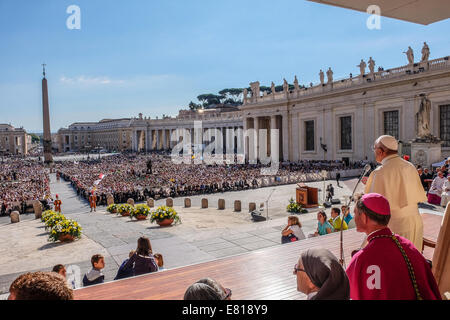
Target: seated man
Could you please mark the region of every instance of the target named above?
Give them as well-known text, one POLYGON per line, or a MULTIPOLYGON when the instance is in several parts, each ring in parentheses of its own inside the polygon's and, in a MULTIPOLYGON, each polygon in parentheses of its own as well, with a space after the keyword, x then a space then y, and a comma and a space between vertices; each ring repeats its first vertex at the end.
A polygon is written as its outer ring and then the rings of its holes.
POLYGON ((384 196, 376 193, 367 193, 357 202, 354 211, 357 231, 366 233, 368 244, 354 255, 346 271, 350 282, 350 297, 354 300, 441 300, 440 293, 431 269, 425 258, 415 247, 412 242, 403 237, 394 234, 387 226, 391 216, 389 202, 384 196))
MULTIPOLYGON (((341 226, 340 209, 338 208, 332 208, 331 211, 331 218, 328 222, 333 226, 334 230, 334 232, 337 232, 341 230, 341 226)), ((342 230, 347 230, 348 228, 347 224, 344 219, 342 228, 344 229, 342 230)))

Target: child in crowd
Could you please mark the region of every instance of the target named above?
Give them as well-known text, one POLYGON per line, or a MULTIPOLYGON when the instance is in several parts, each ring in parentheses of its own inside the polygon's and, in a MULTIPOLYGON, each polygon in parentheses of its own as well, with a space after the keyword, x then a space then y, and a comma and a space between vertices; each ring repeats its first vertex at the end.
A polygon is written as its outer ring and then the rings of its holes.
POLYGON ((153 255, 157 263, 158 267, 158 271, 162 271, 165 270, 164 266, 164 262, 163 257, 160 253, 156 253, 153 255))
POLYGON ((133 275, 133 270, 132 266, 130 266, 127 268, 125 268, 125 266, 130 258, 135 254, 135 250, 131 250, 129 253, 129 258, 124 260, 120 267, 119 268, 118 272, 114 280, 124 279, 125 278, 132 277, 133 275))
MULTIPOLYGON (((341 223, 340 212, 341 212, 339 208, 334 207, 334 208, 331 209, 331 217, 328 221, 332 226, 334 230, 334 232, 337 232, 341 230, 341 223)), ((347 224, 344 219, 343 223, 343 227, 342 225, 343 230, 347 230, 348 228, 347 224)))
POLYGON ((85 274, 83 278, 83 284, 84 286, 88 286, 103 283, 104 281, 104 276, 101 271, 105 266, 104 258, 101 254, 97 254, 91 257, 92 270, 85 274))
POLYGON ((349 222, 353 219, 353 217, 350 212, 350 208, 348 206, 344 205, 340 207, 342 208, 341 209, 344 215, 344 220, 348 226, 349 222))
POLYGON ((53 267, 52 271, 57 273, 64 277, 65 279, 66 277, 66 271, 65 266, 61 264, 58 264, 53 267))
POLYGON ((302 230, 302 226, 297 216, 289 216, 288 219, 288 224, 282 231, 282 239, 281 237, 282 244, 300 240, 305 239, 305 236, 302 230))

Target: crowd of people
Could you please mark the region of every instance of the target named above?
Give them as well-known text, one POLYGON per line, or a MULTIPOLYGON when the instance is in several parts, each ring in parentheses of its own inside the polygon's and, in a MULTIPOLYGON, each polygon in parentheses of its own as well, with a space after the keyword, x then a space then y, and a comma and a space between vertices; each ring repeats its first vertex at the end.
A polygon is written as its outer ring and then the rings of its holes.
POLYGON ((25 213, 28 207, 32 207, 31 200, 42 200, 45 195, 50 193, 49 177, 44 169, 43 164, 32 160, 13 158, 5 158, 0 167, 0 215, 10 214, 14 210, 25 213))
POLYGON ((420 166, 418 166, 418 171, 422 185, 427 192, 427 199, 430 204, 439 205, 445 207, 450 200, 450 177, 449 173, 450 167, 450 157, 448 157, 442 166, 437 166, 434 171, 431 172, 428 168, 423 168, 420 166))
MULTIPOLYGON (((318 227, 315 235, 324 235, 346 228, 353 220, 357 231, 366 234, 366 242, 353 252, 351 261, 345 270, 332 252, 326 249, 314 247, 301 253, 293 272, 297 281, 297 290, 306 294, 308 300, 440 300, 442 293, 432 271, 431 264, 422 254, 423 238, 423 224, 417 204, 428 200, 421 180, 416 167, 398 155, 398 142, 394 137, 385 135, 376 140, 373 147, 375 158, 380 165, 363 182, 365 186, 364 195, 356 199, 352 217, 348 207, 332 208, 330 221, 323 210, 318 213, 318 227), (344 216, 343 221, 339 217, 342 209, 344 216)), ((124 187, 121 191, 128 192, 127 188, 138 185, 143 188, 156 181, 161 184, 167 183, 169 188, 174 185, 189 185, 193 180, 196 184, 210 181, 220 183, 217 179, 232 179, 241 172, 233 167, 218 167, 228 175, 217 175, 214 166, 210 168, 195 167, 178 167, 175 172, 171 171, 172 167, 162 160, 152 169, 159 173, 154 176, 144 166, 146 162, 138 156, 128 157, 128 163, 119 172, 118 176, 126 180, 112 179, 109 184, 100 187, 102 181, 109 177, 114 177, 118 170, 114 165, 114 160, 118 162, 125 159, 120 157, 108 161, 107 171, 103 173, 104 163, 100 161, 96 172, 86 171, 91 180, 79 180, 85 177, 81 171, 72 171, 60 167, 61 176, 65 176, 80 187, 100 186, 97 188, 111 188, 103 191, 112 193, 114 184, 124 187), (97 176, 100 169, 102 176, 97 176), (207 177, 202 180, 203 173, 207 177)), ((159 271, 159 265, 152 251, 149 239, 142 236, 138 241, 137 251, 130 253, 129 259, 123 262, 118 273, 133 276, 159 271)), ((213 279, 203 278, 188 287, 184 295, 184 300, 220 300, 231 299, 231 291, 213 279)), ((34 286, 43 290, 44 286, 37 282, 43 278, 40 272, 34 276, 27 274, 16 279, 10 287, 10 298, 23 299, 29 298, 35 291, 26 289, 34 286)), ((305 238, 300 222, 296 216, 289 216, 287 227, 282 230, 282 242, 291 242, 305 238)), ((104 256, 97 255, 92 258, 92 270, 86 274, 83 281, 85 285, 100 283, 104 280, 101 271, 104 266, 104 256)), ((436 187, 438 179, 442 179, 448 170, 449 160, 446 165, 440 168, 429 189, 428 194, 436 187)), ((41 297, 54 297, 67 300, 71 298, 71 289, 67 283, 60 297, 42 292, 41 297)), ((286 166, 280 172, 289 172, 286 166)), ((58 275, 60 283, 63 278, 58 275)), ((250 177, 256 179, 257 175, 250 177)))
MULTIPOLYGON (((389 201, 379 193, 367 193, 357 200, 354 210, 357 230, 367 235, 367 246, 353 252, 351 261, 345 270, 336 257, 329 249, 314 247, 302 252, 292 272, 296 277, 297 290, 305 294, 309 300, 442 300, 441 294, 429 263, 411 241, 392 232, 388 226, 391 216, 389 201)), ((51 272, 28 273, 20 276, 11 284, 9 299, 28 300, 48 299, 73 300, 73 289, 66 279, 66 271, 63 265, 56 265, 51 272)), ((135 251, 130 252, 130 257, 122 263, 116 278, 136 276, 159 271, 162 264, 162 255, 153 254, 149 238, 140 237, 135 251)), ((202 278, 188 287, 183 296, 183 300, 231 300, 232 290, 225 287, 219 282, 211 278, 202 278)), ((104 282, 102 270, 105 266, 104 256, 98 254, 91 257, 92 270, 85 274, 83 280, 84 287, 104 282)), ((294 216, 289 218, 289 224, 300 228, 298 218, 294 216)), ((286 228, 282 232, 289 231, 297 237, 302 235, 297 228, 286 228)))
MULTIPOLYGON (((261 179, 265 177, 260 169, 266 166, 259 164, 240 164, 218 165, 174 163, 168 154, 154 153, 148 155, 120 154, 102 158, 92 158, 80 161, 64 161, 55 163, 55 169, 58 177, 70 181, 79 196, 91 202, 90 196, 95 192, 96 205, 107 205, 107 194, 112 194, 116 203, 125 203, 130 197, 139 203, 147 198, 156 199, 170 197, 189 196, 239 190, 245 190, 261 187, 261 179)), ((5 159, 0 169, 0 215, 10 214, 14 209, 24 214, 31 205, 31 200, 40 200, 44 209, 49 209, 49 205, 53 203, 53 197, 50 190, 48 173, 44 169, 42 162, 24 158, 10 157, 5 159)), ((308 173, 319 173, 323 170, 332 171, 341 171, 350 169, 361 168, 365 165, 366 161, 347 163, 340 161, 325 161, 304 160, 294 163, 284 162, 280 164, 276 174, 277 178, 308 173)))
MULTIPOLYGON (((115 203, 125 203, 130 197, 136 202, 144 201, 148 197, 155 199, 169 197, 187 196, 256 188, 260 187, 263 176, 261 172, 262 165, 240 164, 218 165, 174 163, 169 156, 158 154, 143 155, 127 154, 121 154, 99 159, 77 162, 63 162, 56 164, 56 170, 63 179, 70 181, 79 196, 87 200, 93 190, 97 196, 97 205, 106 205, 108 193, 113 195, 115 203)), ((281 163, 276 175, 280 177, 315 172, 362 168, 365 164, 364 160, 347 165, 341 161, 301 161, 297 163, 281 163)))

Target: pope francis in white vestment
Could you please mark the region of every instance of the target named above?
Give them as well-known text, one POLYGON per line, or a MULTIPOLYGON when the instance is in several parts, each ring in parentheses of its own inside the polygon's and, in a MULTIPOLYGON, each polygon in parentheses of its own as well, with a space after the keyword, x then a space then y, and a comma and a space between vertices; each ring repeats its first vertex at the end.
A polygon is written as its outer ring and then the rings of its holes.
MULTIPOLYGON (((391 218, 388 227, 395 233, 406 238, 412 242, 420 252, 422 252, 423 240, 423 221, 418 209, 418 203, 427 201, 426 193, 421 183, 417 170, 414 165, 403 159, 397 154, 392 154, 384 157, 381 161, 381 166, 377 167, 370 175, 365 186, 365 193, 378 193, 386 197, 389 201, 391 212, 391 218)), ((395 145, 390 139, 384 140, 382 135, 376 142, 380 142, 387 146, 388 149, 397 150, 397 143, 394 137, 387 136, 395 140, 395 145)))

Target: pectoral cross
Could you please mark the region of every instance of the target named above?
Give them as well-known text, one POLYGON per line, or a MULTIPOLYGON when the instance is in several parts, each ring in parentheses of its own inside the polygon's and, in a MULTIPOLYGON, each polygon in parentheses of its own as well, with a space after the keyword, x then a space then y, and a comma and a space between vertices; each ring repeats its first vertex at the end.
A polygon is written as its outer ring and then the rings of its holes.
POLYGON ((46 63, 42 64, 43 68, 43 73, 44 79, 46 74, 45 73, 45 68, 46 64, 44 64, 46 63))

